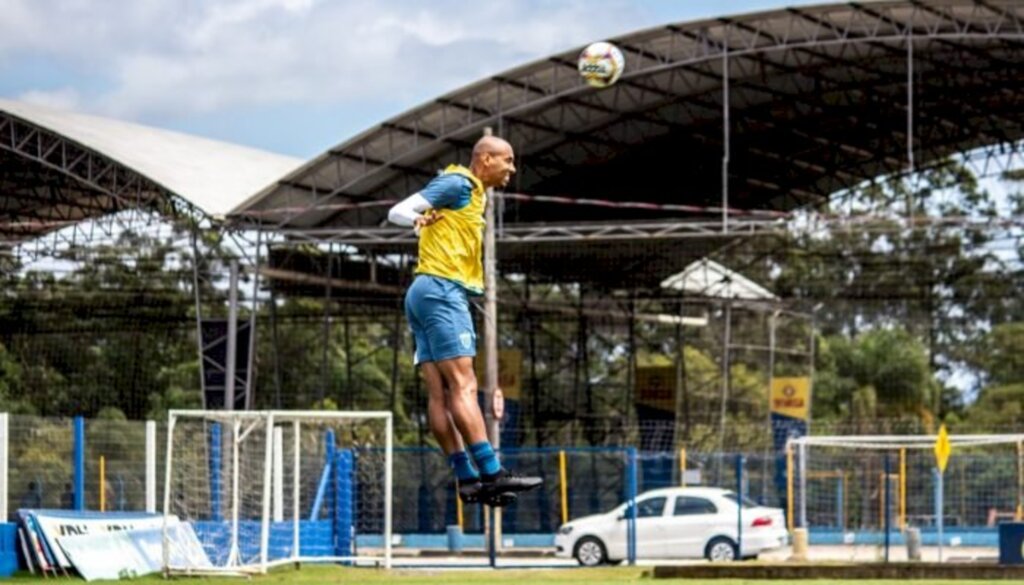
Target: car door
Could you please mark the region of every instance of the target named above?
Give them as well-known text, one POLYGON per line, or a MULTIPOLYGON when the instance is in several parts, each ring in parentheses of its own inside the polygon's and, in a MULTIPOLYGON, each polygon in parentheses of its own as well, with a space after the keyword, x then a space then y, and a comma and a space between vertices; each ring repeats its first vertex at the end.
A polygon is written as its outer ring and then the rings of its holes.
MULTIPOLYGON (((637 558, 655 558, 663 556, 663 523, 667 500, 667 496, 652 496, 637 499, 636 532, 636 550, 637 558)), ((628 557, 628 520, 624 508, 618 517, 613 534, 608 543, 609 554, 612 558, 623 559, 628 557)))
POLYGON ((714 502, 706 497, 691 495, 676 495, 669 515, 664 519, 663 539, 664 557, 669 558, 703 558, 706 543, 716 530, 719 518, 719 512, 714 502))

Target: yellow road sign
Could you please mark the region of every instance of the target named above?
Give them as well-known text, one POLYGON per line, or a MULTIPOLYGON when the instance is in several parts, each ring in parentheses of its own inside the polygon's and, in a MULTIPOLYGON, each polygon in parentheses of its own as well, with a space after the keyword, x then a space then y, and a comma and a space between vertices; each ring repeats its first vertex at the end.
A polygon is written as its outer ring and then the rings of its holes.
POLYGON ((951 451, 951 446, 945 424, 940 426, 939 433, 934 448, 937 465, 941 473, 944 473, 951 451))

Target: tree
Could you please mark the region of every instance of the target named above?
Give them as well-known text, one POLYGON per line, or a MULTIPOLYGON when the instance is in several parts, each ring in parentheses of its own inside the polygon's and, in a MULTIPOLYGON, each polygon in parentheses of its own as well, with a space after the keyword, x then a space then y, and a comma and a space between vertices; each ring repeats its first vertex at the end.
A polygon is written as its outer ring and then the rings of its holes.
POLYGON ((925 427, 931 426, 934 416, 927 407, 940 387, 930 371, 927 348, 905 329, 893 327, 872 329, 863 332, 853 339, 837 336, 828 337, 821 343, 814 384, 815 394, 812 402, 815 420, 838 421, 849 421, 862 428, 879 418, 910 419, 921 422, 925 427))

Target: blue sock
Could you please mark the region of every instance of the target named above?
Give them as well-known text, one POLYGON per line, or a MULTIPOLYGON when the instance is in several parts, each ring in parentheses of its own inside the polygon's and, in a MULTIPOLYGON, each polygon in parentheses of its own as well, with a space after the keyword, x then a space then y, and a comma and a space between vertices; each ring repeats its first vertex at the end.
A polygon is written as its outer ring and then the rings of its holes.
POLYGON ((474 460, 482 475, 496 475, 501 469, 500 463, 491 445, 488 441, 481 441, 470 446, 470 452, 474 460))
POLYGON ((448 455, 449 464, 454 468, 456 476, 460 481, 478 479, 478 474, 474 468, 466 451, 459 451, 448 455))

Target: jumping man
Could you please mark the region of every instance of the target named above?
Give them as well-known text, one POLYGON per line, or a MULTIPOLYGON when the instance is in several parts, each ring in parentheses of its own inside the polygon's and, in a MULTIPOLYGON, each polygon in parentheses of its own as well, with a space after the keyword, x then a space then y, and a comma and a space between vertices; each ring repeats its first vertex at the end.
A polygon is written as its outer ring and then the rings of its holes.
POLYGON ((494 506, 506 505, 515 500, 515 493, 539 487, 541 478, 520 476, 502 467, 487 437, 485 423, 478 402, 478 388, 472 362, 476 352, 476 337, 469 309, 469 296, 483 294, 483 230, 487 187, 505 187, 515 170, 513 149, 509 143, 497 137, 485 136, 475 144, 469 168, 452 164, 423 188, 390 209, 388 219, 395 224, 414 228, 419 235, 417 275, 405 296, 405 311, 416 343, 415 362, 421 369, 428 391, 428 417, 431 429, 455 471, 461 499, 467 503, 481 501, 494 506))

